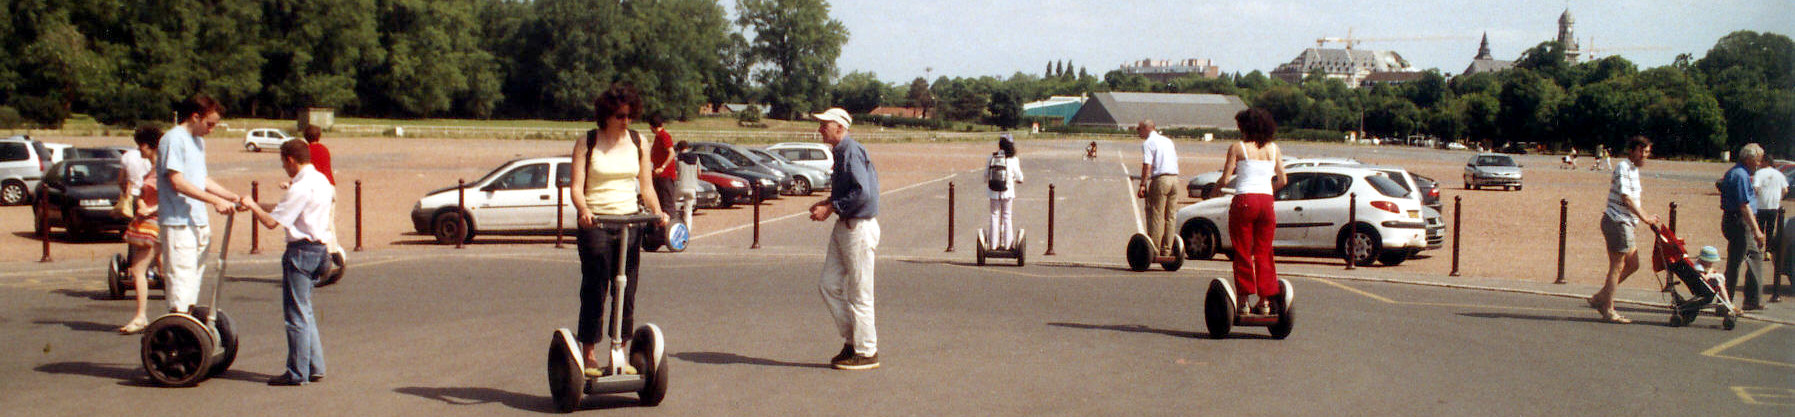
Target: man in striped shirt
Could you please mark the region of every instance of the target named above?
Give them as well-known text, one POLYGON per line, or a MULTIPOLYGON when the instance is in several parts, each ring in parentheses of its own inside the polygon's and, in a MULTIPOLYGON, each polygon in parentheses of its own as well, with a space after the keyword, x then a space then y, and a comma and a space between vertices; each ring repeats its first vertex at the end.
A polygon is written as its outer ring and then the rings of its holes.
POLYGON ((1641 203, 1641 191, 1639 169, 1651 153, 1652 142, 1642 136, 1634 136, 1627 141, 1627 158, 1619 163, 1614 170, 1607 202, 1600 224, 1600 228, 1605 239, 1609 263, 1603 287, 1588 300, 1589 305, 1600 313, 1604 321, 1620 324, 1632 323, 1630 319, 1620 315, 1614 309, 1613 296, 1617 286, 1640 268, 1636 242, 1636 226, 1642 220, 1649 226, 1659 225, 1659 217, 1647 215, 1641 203))

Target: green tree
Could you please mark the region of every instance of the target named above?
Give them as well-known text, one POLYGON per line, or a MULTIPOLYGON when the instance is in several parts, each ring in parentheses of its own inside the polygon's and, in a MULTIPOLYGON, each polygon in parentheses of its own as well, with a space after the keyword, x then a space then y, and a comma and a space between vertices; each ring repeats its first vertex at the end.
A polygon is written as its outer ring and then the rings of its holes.
POLYGON ((836 98, 836 102, 844 109, 853 114, 864 114, 869 113, 883 103, 886 90, 885 84, 878 79, 876 73, 855 71, 844 76, 834 87, 833 94, 836 98))
POLYGON ((1103 79, 1110 91, 1127 92, 1147 92, 1154 91, 1150 81, 1145 76, 1138 74, 1130 73, 1120 70, 1112 70, 1104 75, 1103 79))
POLYGON ((926 118, 931 115, 930 109, 932 109, 934 104, 933 96, 929 82, 924 77, 916 77, 909 85, 906 96, 907 106, 923 109, 923 117, 926 118))
POLYGON ((476 36, 478 27, 473 1, 379 0, 376 28, 385 59, 384 64, 364 69, 356 89, 363 114, 408 117, 427 117, 445 115, 452 110, 461 109, 464 116, 488 117, 500 99, 497 59, 481 47, 476 36))
POLYGON ((1787 155, 1795 149, 1795 99, 1795 51, 1795 42, 1785 35, 1747 31, 1738 31, 1723 37, 1694 66, 1703 76, 1724 114, 1728 139, 1725 145, 1727 149, 1735 149, 1748 142, 1758 142, 1772 150, 1787 155))
POLYGON ((1022 103, 1017 97, 1006 91, 999 90, 992 93, 987 110, 988 115, 987 122, 1002 129, 1015 129, 1020 123, 1023 112, 1022 103))
POLYGON ((756 74, 756 80, 766 87, 766 100, 771 106, 771 116, 778 119, 797 119, 808 111, 827 106, 827 84, 836 72, 835 62, 850 33, 845 25, 829 16, 830 5, 824 0, 737 0, 738 24, 755 32, 750 48, 757 61, 771 67, 756 74))
POLYGON ((1517 68, 1500 73, 1504 86, 1497 98, 1501 106, 1497 119, 1499 136, 1509 141, 1544 141, 1553 137, 1557 111, 1564 94, 1563 90, 1549 78, 1527 69, 1517 68))

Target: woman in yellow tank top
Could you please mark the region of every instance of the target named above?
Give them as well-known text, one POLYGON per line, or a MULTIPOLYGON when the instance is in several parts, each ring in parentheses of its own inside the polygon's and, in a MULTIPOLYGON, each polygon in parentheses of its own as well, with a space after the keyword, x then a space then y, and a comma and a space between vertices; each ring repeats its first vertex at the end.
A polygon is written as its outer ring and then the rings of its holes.
MULTIPOLYGON (((640 134, 627 128, 629 123, 640 112, 642 100, 634 88, 626 84, 615 84, 595 101, 598 128, 594 139, 576 139, 572 155, 571 187, 582 194, 572 199, 577 213, 579 231, 577 237, 582 276, 580 292, 581 305, 576 336, 589 367, 601 364, 593 354, 603 332, 604 301, 611 291, 609 287, 615 275, 617 248, 616 236, 621 230, 596 225, 592 216, 634 214, 644 207, 661 216, 660 223, 664 226, 669 218, 662 212, 652 185, 652 164, 646 152, 642 151, 640 134)), ((640 234, 638 229, 627 236, 626 280, 621 334, 627 339, 633 326, 634 295, 638 286, 640 234)), ((589 375, 598 372, 594 367, 586 370, 589 375)))

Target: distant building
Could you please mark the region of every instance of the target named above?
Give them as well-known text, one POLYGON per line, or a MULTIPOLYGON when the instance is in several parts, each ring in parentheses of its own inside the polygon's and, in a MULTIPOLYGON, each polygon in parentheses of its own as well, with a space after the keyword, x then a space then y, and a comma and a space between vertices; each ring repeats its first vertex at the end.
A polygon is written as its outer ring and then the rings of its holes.
POLYGON ((1155 82, 1161 83, 1195 74, 1207 78, 1217 78, 1220 74, 1219 67, 1211 64, 1210 59, 1187 59, 1179 61, 1143 59, 1139 61, 1125 64, 1120 68, 1124 73, 1141 75, 1155 82))
POLYGON ((1144 119, 1152 119, 1159 128, 1207 128, 1236 129, 1235 114, 1248 108, 1238 96, 1213 94, 1185 94, 1106 92, 1092 94, 1070 120, 1069 124, 1077 126, 1123 129, 1131 128, 1144 119))
POLYGON ((725 103, 720 106, 705 105, 700 107, 700 115, 723 115, 732 114, 746 110, 751 107, 759 109, 764 114, 766 109, 763 105, 757 104, 731 103, 725 103))
POLYGON ((1498 72, 1515 67, 1513 61, 1506 61, 1494 59, 1491 54, 1487 33, 1484 33, 1483 37, 1477 54, 1471 63, 1463 73, 1463 75, 1467 75, 1479 73, 1498 72))
POLYGON ((1029 117, 1043 117, 1057 119, 1057 123, 1063 123, 1075 116, 1085 103, 1086 98, 1081 96, 1053 96, 1047 99, 1023 104, 1024 116, 1029 117))
POLYGON ((1290 83, 1299 84, 1311 71, 1320 70, 1329 78, 1342 80, 1346 85, 1353 87, 1360 86, 1365 79, 1375 73, 1392 72, 1413 72, 1413 66, 1396 52, 1390 51, 1319 48, 1307 48, 1291 62, 1278 66, 1271 75, 1290 83))
POLYGON ((1567 7, 1558 20, 1559 31, 1556 40, 1564 49, 1566 61, 1570 64, 1577 64, 1582 53, 1579 44, 1574 38, 1573 29, 1575 21, 1567 7))

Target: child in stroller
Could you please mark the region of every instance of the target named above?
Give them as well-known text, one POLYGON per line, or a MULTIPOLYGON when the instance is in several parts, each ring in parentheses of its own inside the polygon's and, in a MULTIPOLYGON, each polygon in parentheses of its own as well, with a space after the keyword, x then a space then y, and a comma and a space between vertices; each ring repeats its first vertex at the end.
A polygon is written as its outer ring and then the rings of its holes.
POLYGON ((1700 265, 1689 258, 1682 239, 1676 237, 1673 232, 1653 227, 1656 236, 1653 253, 1653 271, 1669 271, 1664 281, 1663 291, 1670 294, 1672 309, 1671 326, 1678 327, 1690 324, 1699 316, 1701 309, 1711 304, 1717 305, 1715 313, 1722 317, 1724 329, 1731 330, 1735 327, 1738 310, 1725 295, 1724 277, 1715 265, 1720 259, 1718 252, 1713 246, 1704 247, 1699 257, 1700 265), (1688 290, 1691 296, 1686 299, 1676 291, 1676 286, 1680 281, 1688 290))

